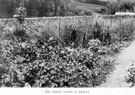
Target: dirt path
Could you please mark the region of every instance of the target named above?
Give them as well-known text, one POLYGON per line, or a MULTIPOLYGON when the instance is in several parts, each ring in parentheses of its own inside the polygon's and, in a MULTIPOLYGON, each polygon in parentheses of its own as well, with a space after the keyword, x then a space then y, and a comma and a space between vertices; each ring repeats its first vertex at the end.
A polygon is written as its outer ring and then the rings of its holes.
POLYGON ((135 62, 135 41, 133 42, 132 43, 129 47, 128 47, 122 50, 121 52, 118 56, 117 63, 119 64, 115 65, 115 69, 114 70, 109 76, 106 82, 106 83, 103 84, 99 87, 129 87, 130 84, 127 84, 125 80, 125 78, 126 72, 130 65, 134 63, 135 64, 134 60, 135 62))

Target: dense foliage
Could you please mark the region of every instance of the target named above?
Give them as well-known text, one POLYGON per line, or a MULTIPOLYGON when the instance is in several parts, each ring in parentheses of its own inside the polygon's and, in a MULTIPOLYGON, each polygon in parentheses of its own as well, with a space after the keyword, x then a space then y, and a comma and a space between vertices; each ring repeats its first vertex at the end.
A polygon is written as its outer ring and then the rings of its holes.
MULTIPOLYGON (((99 85, 104 81, 105 81, 106 75, 107 74, 108 74, 112 67, 111 66, 111 60, 104 57, 103 54, 99 54, 99 50, 98 49, 99 45, 101 45, 99 40, 93 40, 89 41, 88 47, 90 48, 86 49, 75 49, 68 47, 62 47, 59 41, 54 38, 50 36, 47 40, 42 37, 37 37, 31 38, 27 37, 29 36, 16 34, 15 30, 12 35, 9 35, 5 34, 1 42, 0 67, 1 72, 0 75, 0 83, 1 87, 25 87, 27 83, 28 84, 32 87, 93 87, 99 85), (97 49, 95 52, 94 48, 97 49)), ((20 26, 17 32, 20 32, 25 31, 24 34, 27 34, 26 30, 20 26)))

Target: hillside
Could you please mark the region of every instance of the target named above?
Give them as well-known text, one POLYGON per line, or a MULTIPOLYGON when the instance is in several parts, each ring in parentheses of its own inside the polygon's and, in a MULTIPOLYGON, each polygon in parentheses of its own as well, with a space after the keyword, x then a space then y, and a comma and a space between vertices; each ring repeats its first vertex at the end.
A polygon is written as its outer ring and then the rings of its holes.
POLYGON ((93 13, 97 13, 98 10, 106 6, 104 5, 106 4, 97 4, 85 2, 80 1, 76 0, 73 0, 72 4, 70 5, 74 6, 75 10, 79 10, 93 13))
POLYGON ((72 4, 77 8, 75 9, 86 10, 93 12, 96 12, 97 9, 104 7, 105 6, 93 4, 86 3, 74 2, 72 4))

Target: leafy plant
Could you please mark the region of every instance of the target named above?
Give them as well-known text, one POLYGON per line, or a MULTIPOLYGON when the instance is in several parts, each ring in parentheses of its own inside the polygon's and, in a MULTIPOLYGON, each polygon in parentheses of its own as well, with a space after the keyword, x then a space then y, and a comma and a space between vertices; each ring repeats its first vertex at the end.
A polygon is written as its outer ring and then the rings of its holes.
POLYGON ((127 74, 125 78, 126 78, 126 82, 129 83, 131 83, 131 86, 129 87, 134 87, 135 85, 135 67, 133 63, 130 68, 127 70, 127 74))

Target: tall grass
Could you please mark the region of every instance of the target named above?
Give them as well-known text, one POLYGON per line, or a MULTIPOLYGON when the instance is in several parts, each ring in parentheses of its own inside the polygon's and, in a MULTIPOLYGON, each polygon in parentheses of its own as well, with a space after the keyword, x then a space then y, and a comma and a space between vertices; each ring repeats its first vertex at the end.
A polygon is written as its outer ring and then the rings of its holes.
POLYGON ((100 40, 102 45, 109 45, 113 43, 125 41, 129 41, 133 40, 134 34, 134 32, 135 28, 134 30, 135 23, 134 18, 130 18, 120 19, 122 18, 116 19, 104 19, 101 17, 95 17, 92 23, 90 25, 90 23, 85 26, 76 27, 74 26, 69 26, 71 27, 66 26, 64 31, 62 31, 63 33, 63 38, 67 38, 67 41, 71 41, 70 40, 72 36, 69 34, 73 34, 70 32, 73 32, 74 28, 77 31, 76 38, 80 38, 79 39, 77 42, 79 43, 79 46, 86 47, 87 47, 87 45, 90 39, 98 39, 100 40))
MULTIPOLYGON (((28 35, 31 37, 35 35, 42 36, 44 37, 48 35, 48 36, 52 36, 52 34, 54 38, 58 38, 60 42, 64 44, 65 45, 71 45, 71 43, 72 35, 69 34, 72 34, 73 30, 75 30, 77 31, 76 38, 75 47, 81 46, 83 47, 87 47, 88 41, 91 39, 96 39, 98 38, 102 43, 102 45, 108 45, 116 41, 119 41, 132 40, 134 31, 134 26, 135 24, 134 19, 133 17, 129 18, 114 18, 116 19, 110 18, 104 18, 104 16, 97 16, 93 17, 87 16, 77 16, 73 17, 59 17, 39 18, 35 19, 35 18, 30 19, 26 19, 25 25, 27 29, 28 35), (71 42, 66 42, 69 41, 71 42)), ((8 27, 13 27, 15 26, 12 21, 13 20, 6 21, 4 24, 4 20, 1 20, 1 26, 5 28, 5 27, 10 28, 8 27)))
POLYGON ((93 34, 94 36, 98 35, 99 36, 98 38, 103 42, 109 40, 109 42, 112 42, 110 43, 117 41, 128 41, 133 39, 134 31, 135 22, 134 18, 129 18, 121 19, 123 18, 115 19, 105 19, 99 18, 95 20, 94 29, 97 29, 98 33, 97 34, 93 34))

